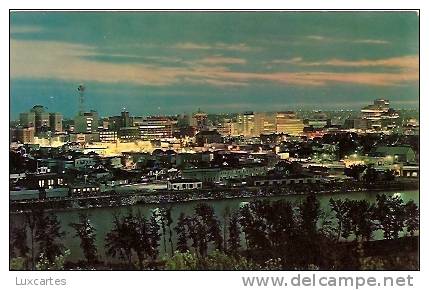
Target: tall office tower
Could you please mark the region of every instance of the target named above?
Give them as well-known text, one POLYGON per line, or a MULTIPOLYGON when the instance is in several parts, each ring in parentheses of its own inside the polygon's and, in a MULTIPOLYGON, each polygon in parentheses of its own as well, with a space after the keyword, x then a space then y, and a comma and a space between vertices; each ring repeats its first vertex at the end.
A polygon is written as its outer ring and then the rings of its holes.
POLYGON ((49 113, 45 111, 45 107, 44 107, 40 105, 37 105, 32 108, 30 112, 33 112, 35 115, 35 133, 38 134, 42 132, 45 132, 49 130, 49 113))
POLYGON ((254 126, 255 128, 254 119, 254 113, 252 112, 246 112, 237 116, 237 124, 238 134, 243 136, 248 137, 254 136, 254 126))
POLYGON ((287 112, 278 112, 276 115, 276 132, 279 133, 284 133, 292 135, 298 135, 302 133, 304 128, 304 124, 302 119, 300 119, 296 116, 295 112, 289 111, 285 111, 287 112))
POLYGON ((109 118, 104 118, 100 120, 99 123, 99 129, 102 130, 108 130, 109 128, 109 118))
POLYGON ((63 131, 63 127, 62 124, 63 118, 62 114, 58 113, 50 113, 49 117, 50 121, 49 127, 52 132, 61 132, 63 131))
POLYGON ((132 122, 132 118, 130 116, 128 111, 122 111, 121 114, 121 127, 131 127, 133 125, 132 122))
POLYGON ((27 128, 18 128, 16 133, 17 137, 17 141, 18 141, 23 144, 30 144, 34 142, 34 135, 35 131, 34 127, 31 127, 27 128))
POLYGON ((170 118, 162 116, 152 116, 144 119, 139 126, 140 135, 141 139, 146 140, 154 140, 164 138, 171 138, 173 133, 172 122, 170 118))
POLYGON ((24 113, 20 113, 20 124, 23 128, 24 127, 28 128, 33 127, 34 129, 35 125, 35 113, 33 112, 22 112, 24 113))
POLYGON ((199 109, 198 112, 194 113, 192 117, 191 124, 192 126, 196 127, 198 131, 206 130, 208 127, 208 115, 199 109))
POLYGON ((262 134, 268 134, 275 133, 276 131, 276 116, 274 113, 268 112, 258 112, 256 113, 255 114, 255 135, 258 136, 262 134))
POLYGON ((93 110, 89 111, 91 112, 83 112, 77 116, 75 118, 75 128, 74 132, 79 133, 87 133, 96 132, 98 128, 98 122, 99 118, 97 112, 93 110))
POLYGON ((111 116, 107 119, 109 120, 109 124, 108 126, 109 130, 116 131, 117 133, 122 126, 122 117, 120 116, 111 116))
POLYGON ((218 125, 216 129, 221 135, 226 136, 230 136, 234 134, 233 130, 234 130, 233 124, 234 124, 231 120, 231 119, 226 118, 228 119, 224 119, 221 124, 218 125))

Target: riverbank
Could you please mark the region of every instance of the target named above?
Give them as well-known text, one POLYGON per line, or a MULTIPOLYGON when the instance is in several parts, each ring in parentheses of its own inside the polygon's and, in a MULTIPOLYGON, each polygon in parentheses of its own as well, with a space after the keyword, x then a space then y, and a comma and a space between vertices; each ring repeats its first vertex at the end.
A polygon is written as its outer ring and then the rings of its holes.
POLYGON ((113 191, 106 192, 101 195, 93 196, 70 197, 50 199, 43 199, 27 201, 14 201, 10 203, 10 213, 20 213, 29 211, 35 209, 42 209, 48 211, 57 211, 75 209, 104 208, 113 208, 136 205, 149 204, 163 204, 180 203, 196 201, 227 200, 241 198, 245 199, 249 198, 280 197, 307 194, 311 192, 320 195, 332 194, 340 192, 369 192, 413 190, 419 190, 418 180, 401 180, 397 181, 379 183, 365 184, 361 182, 351 181, 339 183, 296 184, 292 186, 285 187, 271 186, 264 187, 214 188, 189 191, 173 191, 161 190, 153 192, 139 191, 123 194, 113 191))

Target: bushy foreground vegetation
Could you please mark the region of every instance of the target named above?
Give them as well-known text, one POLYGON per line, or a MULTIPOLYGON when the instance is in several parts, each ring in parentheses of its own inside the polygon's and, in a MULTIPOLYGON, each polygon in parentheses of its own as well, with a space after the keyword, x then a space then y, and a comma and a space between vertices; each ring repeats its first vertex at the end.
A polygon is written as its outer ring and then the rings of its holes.
POLYGON ((221 222, 210 205, 202 203, 197 205, 192 215, 181 214, 174 224, 171 214, 172 208, 155 209, 147 216, 140 212, 113 216, 113 227, 105 237, 105 257, 102 258, 95 243, 96 231, 90 220, 90 216, 80 214, 78 222, 69 224, 78 239, 85 259, 76 263, 67 262, 67 257, 70 253, 62 244, 64 234, 55 215, 34 210, 25 214, 25 226, 11 230, 10 269, 56 270, 67 269, 134 269, 197 270, 318 269, 335 270, 358 269, 418 269, 417 240, 414 236, 419 232, 419 209, 413 201, 405 202, 397 196, 378 195, 374 205, 365 200, 330 200, 330 212, 323 212, 315 195, 310 193, 303 202, 297 205, 285 200, 256 200, 245 204, 236 211, 224 211, 221 222), (373 239, 376 231, 380 231, 385 239, 377 242, 373 239))

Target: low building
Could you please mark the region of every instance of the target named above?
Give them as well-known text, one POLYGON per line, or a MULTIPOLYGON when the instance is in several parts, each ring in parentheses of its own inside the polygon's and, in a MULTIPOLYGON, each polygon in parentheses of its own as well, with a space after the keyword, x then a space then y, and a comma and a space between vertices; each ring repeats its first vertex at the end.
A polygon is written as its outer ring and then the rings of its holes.
POLYGON ((96 195, 100 193, 100 187, 98 184, 82 183, 77 183, 79 184, 74 184, 70 185, 69 190, 70 197, 71 196, 89 196, 96 195))
POLYGON ((213 158, 213 153, 209 152, 202 152, 198 153, 179 153, 174 157, 175 165, 180 167, 193 166, 198 166, 202 164, 208 164, 213 158))
POLYGON ((412 163, 416 162, 416 155, 414 151, 411 147, 407 146, 379 146, 369 155, 376 157, 382 157, 392 159, 393 164, 394 163, 412 163))
POLYGON ((202 187, 202 181, 198 180, 199 179, 188 178, 184 178, 182 179, 177 179, 169 180, 167 184, 167 189, 170 190, 180 191, 183 190, 190 190, 201 189, 202 187))
POLYGON ((137 127, 123 127, 119 129, 119 139, 120 137, 121 141, 130 142, 135 141, 141 139, 140 134, 139 128, 137 127))
POLYGON ((270 186, 280 185, 303 184, 310 184, 317 183, 321 181, 321 176, 317 175, 312 176, 306 175, 290 175, 292 176, 276 177, 267 176, 263 177, 259 177, 251 178, 248 182, 249 185, 254 186, 270 186))
POLYGON ((101 142, 107 142, 111 143, 116 142, 118 138, 117 133, 116 131, 110 130, 106 130, 104 129, 99 132, 100 143, 101 142))
POLYGON ((222 141, 222 137, 220 133, 214 130, 215 131, 200 131, 200 132, 196 134, 196 142, 198 145, 199 146, 204 146, 204 144, 221 143, 222 141))
POLYGON ((96 165, 96 161, 94 158, 88 157, 83 157, 79 158, 76 158, 74 162, 75 162, 75 168, 79 170, 89 169, 94 167, 96 165))
POLYGON ((51 189, 55 187, 61 187, 66 185, 66 183, 63 177, 64 176, 59 175, 55 173, 39 173, 37 174, 28 174, 27 177, 26 184, 29 190, 30 189, 51 189))
POLYGON ((204 182, 220 182, 225 181, 231 179, 242 179, 253 176, 261 176, 266 174, 268 170, 268 166, 243 166, 239 167, 224 167, 202 168, 198 168, 182 169, 182 178, 195 178, 204 182))
POLYGON ((401 171, 401 175, 404 177, 419 177, 419 166, 411 165, 409 166, 403 166, 401 171))

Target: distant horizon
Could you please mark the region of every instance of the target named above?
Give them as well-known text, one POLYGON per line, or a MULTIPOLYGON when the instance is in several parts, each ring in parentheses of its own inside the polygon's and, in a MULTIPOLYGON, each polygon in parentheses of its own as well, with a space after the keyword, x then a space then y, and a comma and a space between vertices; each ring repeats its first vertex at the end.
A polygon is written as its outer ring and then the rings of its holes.
MULTIPOLYGON (((350 108, 346 109, 334 108, 319 109, 321 108, 311 108, 292 108, 280 110, 253 110, 231 111, 208 111, 203 108, 196 108, 190 111, 165 114, 155 114, 145 114, 133 113, 128 110, 125 111, 129 112, 132 117, 162 116, 175 116, 185 114, 189 115, 194 113, 199 110, 210 115, 235 114, 250 112, 263 112, 272 113, 284 111, 305 112, 315 112, 319 111, 324 112, 339 112, 343 111, 350 112, 359 112, 362 107, 350 108)), ((12 117, 11 115, 10 121, 15 121, 19 119, 19 113, 29 112, 33 106, 40 105, 46 108, 46 112, 53 113, 58 113, 62 114, 65 120, 69 120, 74 119, 78 112, 73 115, 66 115, 59 111, 51 111, 48 107, 41 104, 35 104, 26 111, 18 112, 16 116, 12 117)), ((95 108, 89 108, 86 112, 93 110, 97 112, 100 118, 115 116, 119 116, 123 110, 119 110, 115 113, 107 114, 103 114, 95 108)), ((394 110, 399 111, 419 111, 419 107, 395 107, 391 106, 394 110)))
POLYGON ((10 13, 10 119, 18 118, 20 112, 29 111, 34 104, 41 104, 53 112, 60 112, 67 118, 73 118, 78 110, 77 86, 83 83, 86 87, 85 108, 95 110, 102 116, 117 115, 124 107, 132 116, 190 114, 199 108, 208 113, 222 113, 256 111, 359 109, 377 98, 388 98, 394 109, 419 109, 419 16, 412 11, 282 12, 229 12, 225 13, 197 12, 19 12, 10 13))

